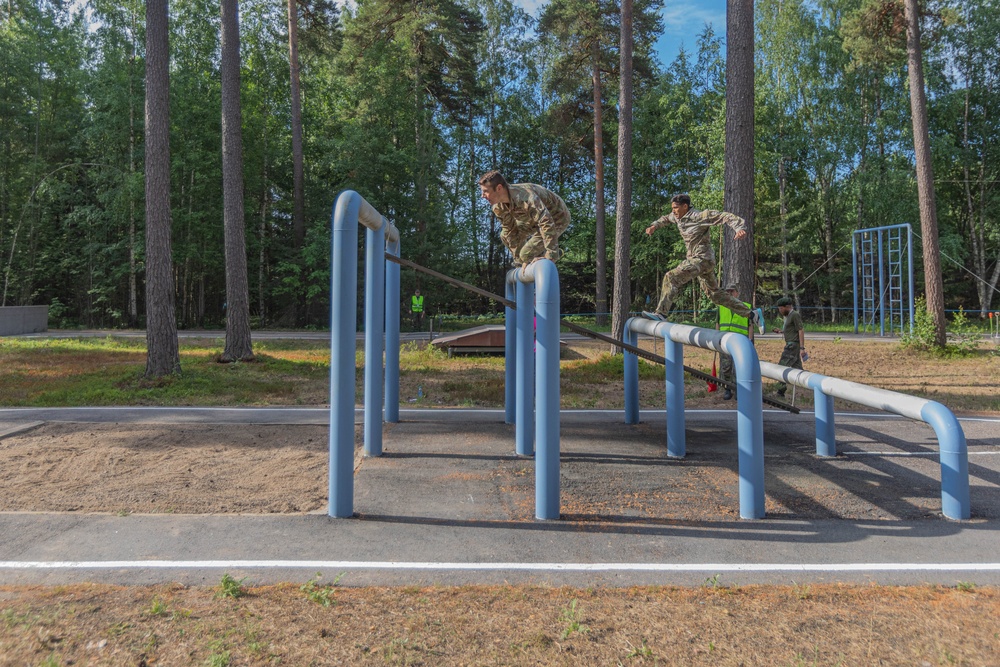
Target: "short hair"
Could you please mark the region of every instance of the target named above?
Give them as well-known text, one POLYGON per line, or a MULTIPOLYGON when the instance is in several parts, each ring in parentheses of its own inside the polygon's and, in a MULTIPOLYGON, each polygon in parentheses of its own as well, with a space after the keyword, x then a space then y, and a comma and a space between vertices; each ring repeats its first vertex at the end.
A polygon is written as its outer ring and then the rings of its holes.
POLYGON ((495 190, 498 185, 503 185, 505 189, 509 189, 509 185, 505 178, 500 171, 496 170, 487 171, 478 181, 479 186, 487 186, 492 189, 495 190))
POLYGON ((689 194, 679 194, 672 197, 671 202, 684 205, 691 206, 691 200, 689 194))

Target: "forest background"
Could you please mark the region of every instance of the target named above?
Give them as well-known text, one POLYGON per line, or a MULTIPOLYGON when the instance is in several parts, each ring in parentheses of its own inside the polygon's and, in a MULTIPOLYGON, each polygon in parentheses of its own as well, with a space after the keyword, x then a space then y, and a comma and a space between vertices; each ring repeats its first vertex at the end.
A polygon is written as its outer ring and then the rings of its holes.
MULTIPOLYGON (((568 202, 574 221, 560 243, 569 254, 559 262, 565 313, 595 313, 597 270, 613 275, 613 231, 600 262, 597 237, 615 220, 619 6, 608 0, 552 0, 532 16, 508 0, 364 0, 340 8, 328 0, 243 0, 239 3, 245 230, 253 326, 329 326, 330 208, 340 190, 355 189, 401 229, 402 256, 500 294, 509 257, 475 181, 482 172, 499 167, 512 182, 532 181, 553 189, 568 202), (303 196, 296 215, 288 6, 295 12, 302 107, 303 196), (597 144, 605 185, 596 197, 597 144), (595 134, 595 108, 603 111, 595 134)), ((5 0, 0 7, 0 244, 2 305, 47 304, 55 326, 131 327, 144 326, 144 2, 5 0)), ((905 49, 863 54, 873 9, 897 0, 758 0, 755 5, 755 297, 764 306, 788 292, 815 322, 850 319, 852 230, 911 222, 921 247, 905 49)), ((1000 275, 1000 0, 932 0, 924 4, 924 56, 946 308, 989 311, 1000 275)), ((688 25, 691 38, 671 63, 659 62, 654 46, 663 29, 660 0, 635 2, 630 292, 635 310, 656 296, 662 273, 684 256, 678 234, 643 235, 644 227, 668 210, 671 194, 690 192, 697 208, 723 208, 725 57, 719 27, 688 25)), ((223 217, 219 2, 171 0, 169 7, 172 268, 179 328, 224 326, 226 293, 223 217)), ((403 299, 419 284, 431 315, 494 313, 498 305, 403 270, 403 299)), ((680 307, 711 307, 697 290, 680 307)), ((918 295, 923 274, 917 259, 918 295)))

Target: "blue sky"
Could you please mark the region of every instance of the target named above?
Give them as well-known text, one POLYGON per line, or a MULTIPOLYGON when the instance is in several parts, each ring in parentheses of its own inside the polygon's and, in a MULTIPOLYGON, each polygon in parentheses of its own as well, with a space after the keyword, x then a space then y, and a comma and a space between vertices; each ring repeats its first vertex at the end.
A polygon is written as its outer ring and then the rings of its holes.
MULTIPOLYGON (((670 64, 676 56, 682 43, 687 51, 693 51, 697 37, 707 23, 712 24, 717 35, 725 35, 726 0, 664 0, 663 14, 664 33, 656 45, 661 62, 666 66, 670 64)), ((536 17, 540 7, 548 0, 512 0, 530 14, 536 17)))

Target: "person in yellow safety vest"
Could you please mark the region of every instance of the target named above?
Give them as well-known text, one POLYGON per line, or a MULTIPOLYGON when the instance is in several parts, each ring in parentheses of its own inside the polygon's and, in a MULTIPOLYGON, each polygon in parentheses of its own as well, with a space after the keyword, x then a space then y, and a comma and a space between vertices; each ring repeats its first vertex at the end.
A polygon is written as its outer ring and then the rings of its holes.
MULTIPOLYGON (((752 343, 754 337, 753 327, 749 326, 749 318, 737 314, 725 306, 719 304, 719 317, 718 330, 722 332, 733 332, 748 336, 752 343)), ((721 352, 721 359, 720 378, 724 381, 736 383, 733 360, 730 355, 721 352)), ((726 287, 726 291, 733 297, 738 299, 739 292, 738 285, 732 283, 726 287)), ((726 387, 723 396, 723 400, 730 400, 733 395, 731 388, 726 387)), ((745 306, 751 310, 751 305, 744 302, 745 306)))
POLYGON ((424 307, 424 297, 417 288, 411 298, 411 315, 414 328, 418 328, 422 326, 424 307))

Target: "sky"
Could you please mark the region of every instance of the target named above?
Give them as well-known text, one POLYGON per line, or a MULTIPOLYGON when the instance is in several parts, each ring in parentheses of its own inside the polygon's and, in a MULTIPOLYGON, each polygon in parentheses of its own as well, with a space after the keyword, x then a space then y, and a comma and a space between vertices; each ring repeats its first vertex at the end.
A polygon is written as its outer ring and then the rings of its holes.
MULTIPOLYGON (((695 50, 697 37, 707 23, 714 27, 716 35, 725 36, 726 0, 664 0, 664 6, 662 10, 664 33, 657 43, 657 49, 661 63, 665 66, 670 64, 677 55, 682 44, 689 52, 695 50)), ((539 8, 545 4, 548 0, 512 0, 533 16, 537 16, 539 8)))

